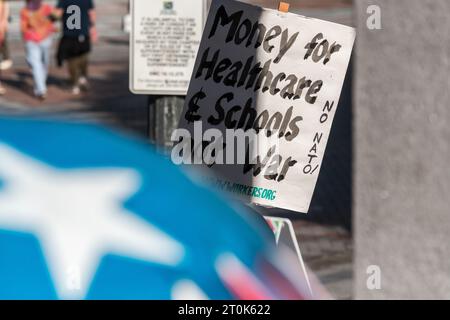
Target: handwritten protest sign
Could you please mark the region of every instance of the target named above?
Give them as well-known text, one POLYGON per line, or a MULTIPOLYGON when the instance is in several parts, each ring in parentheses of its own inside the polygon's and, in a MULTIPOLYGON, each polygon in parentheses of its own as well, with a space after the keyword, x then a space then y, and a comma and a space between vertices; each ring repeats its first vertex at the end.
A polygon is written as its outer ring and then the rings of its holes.
POLYGON ((172 136, 176 143, 171 156, 181 155, 184 163, 206 163, 218 176, 212 182, 220 189, 240 196, 250 202, 266 206, 284 208, 304 213, 308 212, 348 65, 355 37, 354 29, 346 26, 292 14, 262 8, 231 0, 213 0, 197 57, 178 131, 172 136), (252 132, 259 138, 267 139, 266 147, 250 148, 253 144, 248 143, 242 147, 233 143, 240 137, 230 139, 230 131, 243 133, 252 132), (189 132, 190 138, 186 138, 185 132, 189 132))

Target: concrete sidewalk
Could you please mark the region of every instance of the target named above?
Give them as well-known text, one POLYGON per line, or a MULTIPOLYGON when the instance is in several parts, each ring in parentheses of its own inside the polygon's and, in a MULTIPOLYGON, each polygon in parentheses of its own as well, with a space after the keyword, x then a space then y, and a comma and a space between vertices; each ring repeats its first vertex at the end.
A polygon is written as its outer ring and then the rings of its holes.
MULTIPOLYGON (((52 61, 48 81, 48 92, 47 99, 42 102, 33 97, 33 85, 32 76, 25 59, 25 52, 19 29, 19 12, 23 6, 23 2, 10 2, 12 21, 9 31, 9 42, 11 54, 14 64, 13 68, 2 73, 0 79, 7 91, 6 95, 0 98, 0 113, 10 113, 45 112, 59 115, 68 118, 105 123, 123 129, 132 131, 145 136, 147 132, 147 116, 146 97, 133 95, 128 89, 128 66, 129 46, 128 35, 122 31, 122 17, 128 13, 128 0, 95 0, 98 14, 98 27, 100 39, 95 46, 90 58, 90 91, 78 96, 73 96, 70 90, 66 68, 56 68, 55 56, 57 41, 56 34, 52 52, 52 61)), ((48 3, 55 4, 55 0, 48 3)))

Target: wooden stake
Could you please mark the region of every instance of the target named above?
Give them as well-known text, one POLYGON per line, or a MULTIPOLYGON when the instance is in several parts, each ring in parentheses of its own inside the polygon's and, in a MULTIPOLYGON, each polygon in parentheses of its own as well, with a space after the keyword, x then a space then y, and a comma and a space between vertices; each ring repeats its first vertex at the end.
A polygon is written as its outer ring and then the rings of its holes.
POLYGON ((290 4, 286 2, 279 2, 279 6, 278 9, 280 12, 284 12, 285 13, 289 12, 289 10, 290 4))

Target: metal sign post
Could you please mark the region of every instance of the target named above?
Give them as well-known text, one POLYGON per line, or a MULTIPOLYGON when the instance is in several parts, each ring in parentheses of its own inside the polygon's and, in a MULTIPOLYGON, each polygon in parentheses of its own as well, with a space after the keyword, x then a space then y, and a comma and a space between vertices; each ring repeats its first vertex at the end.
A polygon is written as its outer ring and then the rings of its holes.
POLYGON ((149 113, 149 137, 152 142, 162 147, 171 145, 170 138, 172 131, 177 127, 194 65, 206 18, 207 0, 202 0, 130 0, 130 19, 131 23, 130 42, 130 89, 133 93, 149 95, 148 103, 149 113))

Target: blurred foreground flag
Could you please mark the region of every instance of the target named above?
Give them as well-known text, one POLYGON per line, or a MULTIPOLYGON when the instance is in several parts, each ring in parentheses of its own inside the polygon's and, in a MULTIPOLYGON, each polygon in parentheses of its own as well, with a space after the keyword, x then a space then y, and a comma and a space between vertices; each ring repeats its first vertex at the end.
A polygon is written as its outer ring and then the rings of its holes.
POLYGON ((308 298, 307 286, 292 277, 288 266, 274 248, 268 228, 244 211, 238 212, 212 192, 194 183, 166 159, 158 155, 146 144, 111 132, 103 127, 41 120, 0 119, 0 299, 291 299, 308 298))

